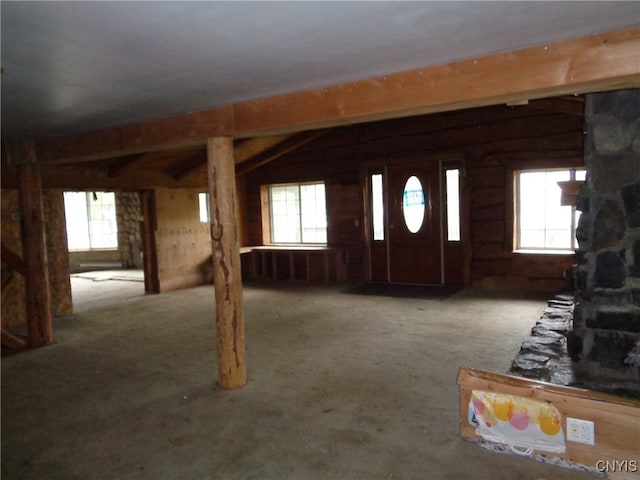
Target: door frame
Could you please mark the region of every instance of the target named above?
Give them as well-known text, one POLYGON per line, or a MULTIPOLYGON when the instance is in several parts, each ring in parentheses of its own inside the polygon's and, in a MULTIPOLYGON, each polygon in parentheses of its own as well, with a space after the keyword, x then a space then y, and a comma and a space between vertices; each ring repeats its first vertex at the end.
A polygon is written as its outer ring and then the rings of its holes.
POLYGON ((384 207, 384 223, 386 258, 386 275, 385 282, 391 283, 391 275, 389 233, 389 208, 387 199, 388 187, 388 165, 396 163, 414 163, 418 161, 438 163, 439 187, 439 220, 440 240, 439 245, 441 278, 440 285, 448 284, 448 280, 445 276, 445 256, 451 254, 450 242, 446 242, 444 238, 446 231, 445 173, 451 167, 458 168, 460 172, 459 183, 460 221, 460 240, 457 244, 461 261, 460 281, 456 283, 463 285, 469 285, 471 281, 471 247, 469 235, 469 193, 466 179, 467 175, 467 165, 465 153, 460 151, 441 153, 414 153, 406 155, 397 155, 365 161, 361 163, 361 179, 363 190, 365 253, 365 277, 367 281, 381 281, 373 280, 372 259, 373 243, 370 175, 377 173, 383 173, 383 186, 385 198, 384 207))

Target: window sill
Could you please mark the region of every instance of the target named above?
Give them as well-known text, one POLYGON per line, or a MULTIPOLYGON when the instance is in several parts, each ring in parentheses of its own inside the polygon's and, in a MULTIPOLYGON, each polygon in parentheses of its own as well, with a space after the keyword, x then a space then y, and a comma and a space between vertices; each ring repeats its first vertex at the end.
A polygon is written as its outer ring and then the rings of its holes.
POLYGON ((284 250, 282 251, 291 250, 296 250, 303 251, 308 250, 312 251, 317 250, 331 250, 332 248, 325 244, 269 244, 267 245, 253 247, 254 249, 263 250, 284 250))
POLYGON ((110 251, 117 252, 118 248, 117 247, 113 248, 109 247, 110 248, 100 248, 78 249, 68 249, 69 254, 70 253, 80 253, 99 252, 106 252, 110 251))
POLYGON ((574 255, 575 251, 570 249, 566 250, 562 250, 560 249, 556 250, 550 249, 520 249, 512 251, 515 254, 522 254, 545 255, 574 255))

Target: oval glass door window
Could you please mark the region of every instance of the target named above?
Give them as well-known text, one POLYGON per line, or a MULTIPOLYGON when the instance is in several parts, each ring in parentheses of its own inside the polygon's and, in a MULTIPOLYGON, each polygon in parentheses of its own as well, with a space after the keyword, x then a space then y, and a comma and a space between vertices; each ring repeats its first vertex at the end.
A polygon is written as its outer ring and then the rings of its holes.
POLYGON ((420 229, 423 223, 425 210, 425 203, 424 192, 420 180, 415 176, 411 176, 406 182, 403 193, 403 214, 406 227, 412 233, 417 233, 420 229))

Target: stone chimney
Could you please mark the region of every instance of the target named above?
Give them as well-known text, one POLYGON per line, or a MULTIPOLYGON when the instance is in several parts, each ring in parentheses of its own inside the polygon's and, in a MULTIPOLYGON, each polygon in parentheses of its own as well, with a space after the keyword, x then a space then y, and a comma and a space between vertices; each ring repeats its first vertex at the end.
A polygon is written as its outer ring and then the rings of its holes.
POLYGON ((585 162, 587 169, 587 182, 582 186, 576 205, 582 213, 576 234, 579 246, 577 253, 577 267, 574 273, 576 292, 573 339, 581 344, 579 359, 575 365, 576 381, 587 388, 597 387, 600 382, 618 384, 604 389, 614 391, 618 388, 640 388, 640 90, 634 89, 586 95, 585 112, 585 162))

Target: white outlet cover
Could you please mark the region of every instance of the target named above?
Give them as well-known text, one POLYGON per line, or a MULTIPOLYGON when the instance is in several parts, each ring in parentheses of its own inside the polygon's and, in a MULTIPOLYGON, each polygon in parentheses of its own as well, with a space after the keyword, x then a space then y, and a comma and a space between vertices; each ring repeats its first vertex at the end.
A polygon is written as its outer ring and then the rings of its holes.
POLYGON ((588 445, 595 445, 595 430, 593 421, 584 420, 567 417, 566 433, 567 441, 571 441, 588 445))

